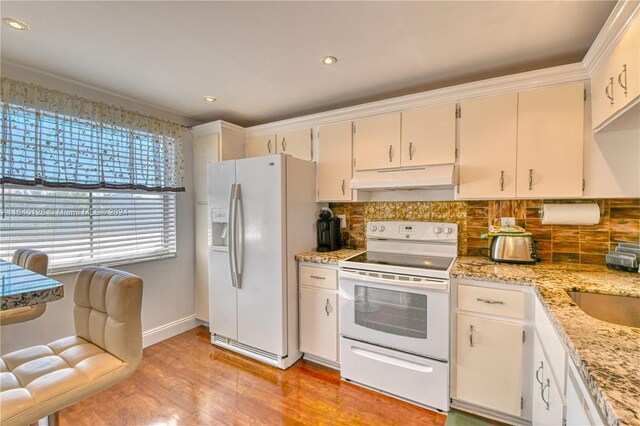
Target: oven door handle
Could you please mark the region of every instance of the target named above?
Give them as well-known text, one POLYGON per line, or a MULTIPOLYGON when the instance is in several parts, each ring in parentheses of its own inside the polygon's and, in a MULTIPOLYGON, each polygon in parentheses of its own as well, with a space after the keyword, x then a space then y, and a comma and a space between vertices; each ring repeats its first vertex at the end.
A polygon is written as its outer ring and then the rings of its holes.
POLYGON ((339 278, 346 279, 368 283, 376 283, 397 286, 409 287, 418 289, 435 290, 447 291, 449 287, 447 280, 429 279, 430 282, 416 282, 394 279, 374 277, 366 275, 361 275, 357 273, 343 270, 339 270, 339 278))

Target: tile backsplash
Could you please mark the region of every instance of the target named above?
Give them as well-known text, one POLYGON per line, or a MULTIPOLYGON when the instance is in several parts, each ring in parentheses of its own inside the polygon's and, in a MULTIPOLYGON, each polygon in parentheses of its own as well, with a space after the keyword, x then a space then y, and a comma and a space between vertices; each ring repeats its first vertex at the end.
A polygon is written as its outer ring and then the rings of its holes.
POLYGON ((595 264, 604 264, 607 251, 614 248, 618 242, 640 243, 640 199, 566 200, 511 200, 420 202, 390 202, 334 203, 329 204, 335 214, 345 214, 347 218, 347 227, 343 232, 343 244, 359 247, 365 247, 365 226, 369 221, 384 220, 404 220, 446 222, 457 223, 459 227, 459 255, 477 255, 479 248, 488 247, 489 241, 480 239, 480 235, 485 232, 490 224, 499 223, 500 217, 515 217, 517 225, 522 226, 532 233, 537 244, 538 252, 543 261, 595 264), (542 203, 584 203, 597 202, 601 211, 601 219, 599 224, 591 226, 541 225, 539 210, 542 203))

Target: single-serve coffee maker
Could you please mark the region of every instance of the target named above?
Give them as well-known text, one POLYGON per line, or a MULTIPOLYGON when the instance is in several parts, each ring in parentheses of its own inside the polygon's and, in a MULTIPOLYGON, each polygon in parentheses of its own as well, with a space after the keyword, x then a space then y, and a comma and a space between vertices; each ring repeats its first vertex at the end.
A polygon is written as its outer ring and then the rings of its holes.
POLYGON ((333 212, 327 208, 323 208, 320 213, 317 223, 317 252, 326 252, 338 250, 342 248, 342 242, 340 226, 341 224, 340 218, 334 217, 333 212))

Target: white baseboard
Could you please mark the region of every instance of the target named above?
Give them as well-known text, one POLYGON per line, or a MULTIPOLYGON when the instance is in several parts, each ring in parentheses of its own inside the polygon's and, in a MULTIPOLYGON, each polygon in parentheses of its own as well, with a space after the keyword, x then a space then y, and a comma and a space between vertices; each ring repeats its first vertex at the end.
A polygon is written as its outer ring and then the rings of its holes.
POLYGON ((158 327, 157 327, 147 331, 143 332, 143 347, 147 347, 192 329, 200 325, 201 321, 197 320, 195 314, 158 327))

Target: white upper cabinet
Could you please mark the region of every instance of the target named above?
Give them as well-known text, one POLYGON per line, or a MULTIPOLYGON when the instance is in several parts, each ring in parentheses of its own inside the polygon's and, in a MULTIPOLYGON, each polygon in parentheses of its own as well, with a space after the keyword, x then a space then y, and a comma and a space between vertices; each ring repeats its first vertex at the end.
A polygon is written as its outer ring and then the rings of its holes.
POLYGON ((518 98, 517 187, 516 195, 520 198, 539 198, 582 197, 583 166, 584 116, 584 83, 575 83, 520 92, 518 98))
POLYGON ((269 155, 280 153, 287 154, 301 159, 310 161, 312 158, 312 133, 311 128, 297 131, 289 132, 276 135, 273 134, 269 135, 247 138, 247 148, 246 146, 247 157, 253 157, 269 155))
POLYGON ((297 158, 309 161, 312 159, 312 130, 310 129, 301 130, 279 134, 277 136, 278 143, 277 144, 276 152, 290 155, 297 158))
POLYGON ((369 170, 391 168, 400 166, 400 137, 401 113, 390 113, 359 119, 354 122, 354 134, 353 145, 355 164, 355 170, 369 170))
POLYGON ((337 201, 348 201, 352 199, 350 184, 352 173, 352 122, 343 122, 320 127, 319 134, 317 165, 317 198, 318 202, 337 201))
POLYGON ((508 94, 465 101, 461 103, 459 173, 459 198, 463 199, 502 198, 514 198, 516 194, 516 178, 517 104, 518 100, 517 93, 508 94))
POLYGON ((598 130, 608 122, 610 118, 631 104, 635 104, 640 98, 640 17, 636 17, 636 19, 626 31, 622 38, 614 48, 610 55, 601 62, 592 73, 592 128, 598 130))
POLYGON ((246 158, 255 157, 276 154, 276 135, 267 135, 263 136, 247 138, 246 145, 246 158))
POLYGON ((460 158, 459 199, 539 198, 582 197, 583 176, 584 108, 584 84, 580 82, 461 102, 460 135, 460 158))
POLYGON ((455 162, 455 145, 456 119, 455 114, 456 108, 455 104, 448 104, 439 106, 414 109, 402 112, 401 127, 401 157, 400 162, 401 166, 418 166, 442 164, 451 164, 455 162))

